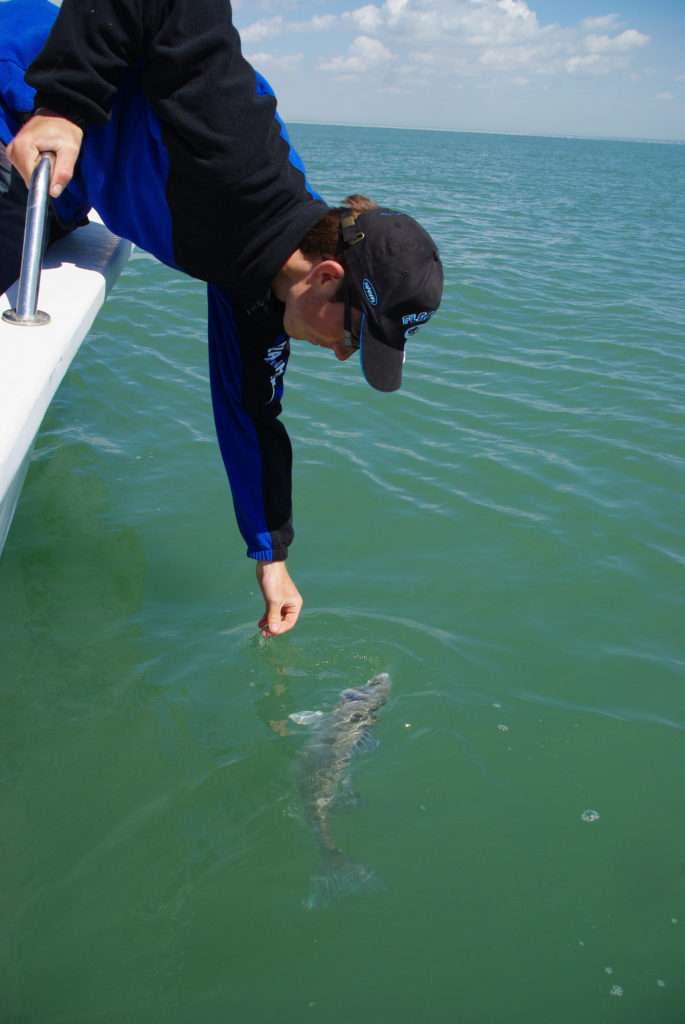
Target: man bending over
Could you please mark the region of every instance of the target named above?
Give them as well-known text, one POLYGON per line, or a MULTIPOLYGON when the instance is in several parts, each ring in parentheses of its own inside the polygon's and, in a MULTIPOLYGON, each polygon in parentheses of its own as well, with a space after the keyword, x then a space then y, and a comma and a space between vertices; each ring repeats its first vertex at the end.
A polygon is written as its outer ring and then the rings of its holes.
POLYGON ((291 336, 327 348, 343 361, 359 350, 362 371, 371 386, 385 392, 400 388, 405 341, 438 307, 442 292, 442 266, 432 238, 411 218, 355 195, 331 210, 313 189, 276 110, 276 99, 269 84, 243 57, 228 0, 65 0, 59 9, 47 0, 6 0, 0 4, 0 140, 16 173, 10 174, 0 147, 0 292, 17 277, 25 187, 42 151, 57 154, 51 177, 51 232, 61 235, 83 223, 89 209, 95 208, 109 229, 146 250, 171 267, 207 282, 210 383, 218 441, 231 487, 238 525, 255 562, 266 609, 258 624, 264 636, 284 633, 296 624, 303 602, 285 564, 292 537, 291 444, 279 417, 291 336))

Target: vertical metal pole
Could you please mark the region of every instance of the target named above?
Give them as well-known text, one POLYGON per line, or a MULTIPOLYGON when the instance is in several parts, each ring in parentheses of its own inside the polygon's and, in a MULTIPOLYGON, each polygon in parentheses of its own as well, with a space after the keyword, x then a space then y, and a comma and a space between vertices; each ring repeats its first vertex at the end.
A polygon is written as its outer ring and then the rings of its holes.
POLYGON ((3 313, 3 320, 14 325, 36 326, 48 323, 50 319, 49 314, 36 310, 46 235, 47 208, 49 185, 53 154, 43 154, 33 173, 28 194, 25 229, 16 307, 3 313))

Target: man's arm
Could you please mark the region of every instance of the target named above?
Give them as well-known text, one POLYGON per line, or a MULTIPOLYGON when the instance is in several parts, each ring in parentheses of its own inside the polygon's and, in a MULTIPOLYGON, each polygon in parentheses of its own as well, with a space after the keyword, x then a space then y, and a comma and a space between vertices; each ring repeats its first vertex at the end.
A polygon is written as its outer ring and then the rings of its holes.
MULTIPOLYGON (((46 42, 27 70, 26 83, 36 90, 35 109, 48 111, 53 120, 50 141, 59 158, 63 147, 66 161, 73 138, 66 121, 81 129, 106 121, 125 72, 134 66, 140 73, 144 91, 161 120, 168 126, 180 146, 193 154, 203 154, 195 173, 207 164, 206 187, 219 180, 238 180, 244 175, 248 161, 261 166, 265 157, 256 142, 247 146, 246 129, 259 141, 274 119, 272 105, 263 101, 259 124, 260 104, 256 104, 254 73, 241 55, 239 35, 233 25, 230 0, 63 0, 46 42)), ((30 178, 32 153, 45 142, 45 124, 31 120, 16 137, 11 159, 25 179, 30 178)))
POLYGON ((279 418, 284 375, 289 352, 289 343, 282 330, 271 327, 266 341, 244 316, 236 313, 226 291, 216 286, 208 285, 208 324, 210 381, 215 422, 220 449, 231 487, 238 526, 246 542, 248 556, 257 560, 257 577, 265 600, 265 613, 258 624, 265 635, 287 632, 296 624, 302 605, 302 599, 288 572, 285 561, 293 537, 291 488, 292 450, 286 430, 279 418))
POLYGON ((25 80, 36 92, 34 109, 36 113, 17 134, 8 149, 8 155, 27 185, 41 153, 50 151, 56 154, 50 182, 50 194, 56 199, 72 178, 86 125, 106 121, 117 88, 124 70, 142 56, 147 22, 159 4, 150 0, 99 0, 64 0, 44 46, 27 71, 25 80))
POLYGON ((26 82, 36 90, 36 109, 45 108, 82 126, 105 121, 111 108, 113 98, 125 69, 144 57, 147 36, 160 16, 160 0, 63 0, 45 45, 27 71, 26 82))

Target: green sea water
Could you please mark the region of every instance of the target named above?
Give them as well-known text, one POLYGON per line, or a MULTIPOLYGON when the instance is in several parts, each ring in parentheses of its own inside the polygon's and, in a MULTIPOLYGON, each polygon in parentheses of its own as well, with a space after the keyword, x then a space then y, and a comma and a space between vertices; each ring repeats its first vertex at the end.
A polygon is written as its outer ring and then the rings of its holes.
POLYGON ((411 344, 402 393, 372 393, 355 365, 296 342, 287 376, 284 418, 295 446, 295 543, 289 565, 306 603, 296 632, 268 643, 258 638, 259 594, 237 530, 213 430, 207 380, 204 289, 137 252, 97 321, 46 418, 0 567, 2 926, 0 930, 1 1024, 213 1024, 221 1022, 367 1024, 680 1024, 685 1018, 685 828, 682 787, 685 728, 685 295, 685 148, 681 146, 295 125, 293 135, 314 183, 331 203, 356 190, 417 215, 441 247, 447 277, 443 308, 411 344), (357 757, 352 781, 360 800, 334 813, 334 834, 344 853, 373 872, 374 883, 312 910, 307 899, 320 856, 300 801, 297 764, 307 734, 287 719, 292 712, 333 706, 341 689, 389 671, 394 687, 374 729, 379 747, 357 757))

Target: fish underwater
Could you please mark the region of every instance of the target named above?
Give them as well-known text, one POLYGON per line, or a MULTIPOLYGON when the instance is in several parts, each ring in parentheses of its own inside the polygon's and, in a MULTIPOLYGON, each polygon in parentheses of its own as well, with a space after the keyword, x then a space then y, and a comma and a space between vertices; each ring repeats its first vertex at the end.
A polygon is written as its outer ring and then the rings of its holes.
POLYGON ((338 704, 329 712, 314 711, 294 713, 288 717, 297 724, 311 726, 311 737, 300 753, 299 787, 307 819, 317 837, 322 857, 321 873, 313 878, 311 892, 304 905, 309 909, 325 906, 344 894, 374 883, 375 877, 370 868, 351 862, 338 847, 332 832, 331 811, 337 803, 342 802, 350 786, 350 763, 354 753, 375 745, 369 731, 376 720, 376 713, 387 701, 392 686, 388 673, 380 673, 361 687, 342 690, 338 704))

